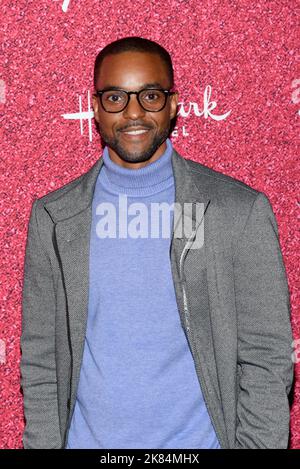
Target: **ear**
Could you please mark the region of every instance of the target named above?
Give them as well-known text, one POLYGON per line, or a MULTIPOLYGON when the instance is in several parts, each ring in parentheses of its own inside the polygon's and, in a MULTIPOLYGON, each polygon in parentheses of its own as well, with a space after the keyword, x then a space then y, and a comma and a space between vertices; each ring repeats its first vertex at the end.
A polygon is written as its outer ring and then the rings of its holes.
POLYGON ((178 92, 175 92, 174 94, 170 96, 170 119, 172 119, 176 116, 177 112, 178 100, 179 97, 178 92))
POLYGON ((100 107, 99 97, 95 94, 93 94, 92 97, 92 102, 94 114, 95 119, 99 124, 99 105, 100 107))

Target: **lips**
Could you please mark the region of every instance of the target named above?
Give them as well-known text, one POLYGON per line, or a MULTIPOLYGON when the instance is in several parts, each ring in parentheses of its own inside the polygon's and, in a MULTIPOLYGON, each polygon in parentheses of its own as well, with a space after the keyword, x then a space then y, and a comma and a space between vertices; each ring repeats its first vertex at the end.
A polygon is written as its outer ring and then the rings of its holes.
POLYGON ((143 134, 149 131, 145 129, 142 129, 140 130, 124 131, 124 133, 131 135, 138 135, 143 134))
POLYGON ((150 129, 148 128, 143 127, 139 127, 135 126, 137 127, 131 127, 121 131, 124 135, 130 137, 130 138, 137 137, 141 137, 145 135, 149 132, 150 129))
POLYGON ((122 132, 132 134, 140 134, 144 133, 149 130, 149 128, 138 126, 134 126, 136 127, 130 127, 123 130, 122 131, 122 132))

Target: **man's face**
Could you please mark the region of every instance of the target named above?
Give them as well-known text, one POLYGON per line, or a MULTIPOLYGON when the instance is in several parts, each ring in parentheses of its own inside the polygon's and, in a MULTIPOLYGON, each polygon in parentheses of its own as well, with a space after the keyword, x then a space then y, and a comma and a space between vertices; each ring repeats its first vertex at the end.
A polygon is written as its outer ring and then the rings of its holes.
MULTIPOLYGON (((165 108, 158 112, 147 112, 138 103, 136 95, 131 95, 128 105, 121 113, 108 113, 101 106, 100 97, 93 95, 93 105, 95 118, 98 123, 101 136, 108 147, 110 156, 113 161, 122 166, 136 169, 156 160, 163 154, 166 148, 165 140, 169 135, 171 121, 176 115, 178 99, 178 94, 168 96, 165 108), (129 135, 124 131, 137 126, 146 128, 147 132, 137 135, 129 135)), ((96 89, 115 87, 128 91, 138 91, 150 84, 156 84, 148 87, 170 89, 170 84, 167 71, 167 67, 160 57, 155 54, 130 51, 108 56, 102 62, 96 84, 96 89)))

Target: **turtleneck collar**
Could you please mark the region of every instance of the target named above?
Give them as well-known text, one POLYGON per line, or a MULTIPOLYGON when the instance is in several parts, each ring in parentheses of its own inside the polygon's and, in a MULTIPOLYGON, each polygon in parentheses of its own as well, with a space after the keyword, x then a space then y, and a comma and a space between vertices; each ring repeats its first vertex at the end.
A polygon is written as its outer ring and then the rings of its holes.
POLYGON ((131 169, 122 167, 111 160, 107 145, 103 151, 103 167, 100 173, 102 173, 102 183, 106 189, 115 194, 124 193, 129 195, 140 196, 150 195, 162 191, 173 184, 173 171, 171 158, 173 149, 171 141, 167 137, 166 142, 167 147, 164 153, 155 161, 139 169, 131 169))

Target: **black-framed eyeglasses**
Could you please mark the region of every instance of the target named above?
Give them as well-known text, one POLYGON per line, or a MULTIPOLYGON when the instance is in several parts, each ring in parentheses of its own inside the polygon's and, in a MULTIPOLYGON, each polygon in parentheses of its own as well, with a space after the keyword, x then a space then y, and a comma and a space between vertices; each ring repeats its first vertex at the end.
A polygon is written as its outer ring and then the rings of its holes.
POLYGON ((112 89, 96 90, 96 95, 100 96, 100 101, 103 108, 106 112, 113 113, 122 112, 128 104, 131 95, 135 94, 140 105, 145 111, 152 112, 159 112, 165 107, 168 96, 175 94, 175 91, 166 90, 160 89, 148 88, 137 91, 127 91, 120 89, 112 89))

